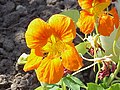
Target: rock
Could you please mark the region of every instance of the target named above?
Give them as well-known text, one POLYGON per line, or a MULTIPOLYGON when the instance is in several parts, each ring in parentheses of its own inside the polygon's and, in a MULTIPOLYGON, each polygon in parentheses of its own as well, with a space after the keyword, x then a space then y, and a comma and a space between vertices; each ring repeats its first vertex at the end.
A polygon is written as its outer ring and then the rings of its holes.
POLYGON ((6 84, 7 83, 7 79, 6 75, 0 75, 0 85, 6 84))
POLYGON ((0 69, 0 73, 4 73, 2 74, 7 73, 5 74, 12 72, 13 64, 12 65, 13 62, 11 60, 7 59, 2 59, 0 62, 0 68, 3 68, 1 69, 0 69))
POLYGON ((18 5, 16 8, 16 9, 21 16, 24 16, 28 14, 27 9, 26 7, 22 5, 18 5))
MULTIPOLYGON (((4 18, 0 18, 0 26, 2 26, 3 20, 3 19, 4 18)), ((1 17, 1 14, 0 16, 1 17)))
POLYGON ((8 80, 7 81, 7 76, 5 75, 0 75, 0 88, 3 88, 0 90, 4 89, 3 90, 5 90, 5 88, 9 87, 10 86, 8 80))
POLYGON ((72 7, 77 5, 77 1, 75 0, 64 0, 64 4, 66 9, 68 9, 72 8, 72 7))
POLYGON ((30 0, 29 4, 30 3, 31 4, 36 3, 40 5, 46 5, 46 1, 45 3, 46 0, 30 0))
POLYGON ((43 5, 39 5, 37 9, 37 14, 40 15, 42 11, 43 11, 47 8, 49 8, 47 6, 43 5))
POLYGON ((18 89, 18 85, 14 83, 11 85, 11 90, 18 90, 17 87, 18 89))
POLYGON ((28 86, 28 82, 29 83, 27 79, 25 80, 26 79, 22 79, 19 85, 19 87, 21 87, 28 88, 25 86, 28 86))
POLYGON ((4 36, 1 34, 0 35, 0 47, 3 47, 4 36))
POLYGON ((4 6, 0 4, 0 10, 1 8, 0 13, 0 17, 4 16, 3 15, 2 10, 2 6, 4 6))
POLYGON ((13 40, 6 38, 5 39, 3 43, 3 48, 7 51, 9 52, 13 50, 14 46, 15 46, 13 40))
POLYGON ((59 0, 46 0, 46 2, 48 5, 53 4, 54 4, 59 0))
POLYGON ((14 41, 17 45, 17 43, 21 43, 23 41, 20 41, 26 37, 24 36, 26 29, 24 28, 18 28, 17 31, 14 36, 14 41))
POLYGON ((3 26, 6 27, 7 27, 16 23, 18 23, 20 16, 20 14, 16 11, 14 12, 13 12, 9 14, 4 16, 3 26))
POLYGON ((23 77, 22 74, 18 73, 15 77, 14 81, 13 79, 13 84, 11 85, 11 89, 14 90, 20 89, 21 90, 28 90, 28 86, 29 84, 28 80, 23 77))
POLYGON ((2 9, 3 15, 5 15, 13 11, 15 7, 15 3, 11 1, 6 1, 8 2, 4 5, 3 5, 2 9))
POLYGON ((4 56, 0 58, 2 58, 7 55, 7 52, 2 48, 0 48, 0 55, 2 55, 4 56))
POLYGON ((8 0, 0 0, 0 4, 5 4, 7 1, 8 0))
POLYGON ((64 1, 59 1, 61 2, 57 2, 55 6, 59 8, 60 10, 64 10, 65 8, 65 6, 64 1))

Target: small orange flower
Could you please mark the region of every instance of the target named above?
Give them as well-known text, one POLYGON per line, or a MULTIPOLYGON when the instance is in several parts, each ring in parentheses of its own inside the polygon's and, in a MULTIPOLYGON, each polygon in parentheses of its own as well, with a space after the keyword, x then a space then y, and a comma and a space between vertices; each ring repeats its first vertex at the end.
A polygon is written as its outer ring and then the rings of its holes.
POLYGON ((99 21, 98 30, 99 34, 104 36, 108 36, 113 32, 114 28, 113 17, 109 15, 105 14, 103 14, 100 18, 99 16, 99 21))
POLYGON ((27 62, 24 67, 24 71, 34 70, 35 68, 38 79, 38 80, 49 84, 56 83, 63 77, 64 73, 64 67, 69 70, 72 71, 78 70, 78 69, 82 67, 82 59, 77 52, 72 42, 76 35, 76 31, 75 26, 73 22, 69 17, 62 15, 57 14, 50 17, 48 24, 42 20, 38 18, 34 19, 29 25, 27 30, 25 34, 26 42, 28 47, 31 48, 31 53, 29 57, 28 58, 27 62))
POLYGON ((97 21, 98 23, 98 30, 99 34, 103 35, 104 36, 109 36, 114 29, 114 26, 115 24, 116 28, 118 28, 119 22, 119 18, 117 12, 115 8, 111 8, 113 9, 111 11, 106 13, 104 10, 104 9, 108 7, 110 3, 110 0, 78 0, 79 5, 81 5, 81 8, 84 10, 80 11, 80 18, 78 20, 77 25, 84 34, 88 34, 92 32, 94 29, 94 25, 97 21), (109 28, 109 24, 111 25, 109 28))
POLYGON ((119 17, 117 13, 116 8, 115 7, 111 9, 110 12, 106 13, 103 14, 99 16, 98 25, 98 30, 99 34, 103 35, 104 36, 111 36, 109 35, 113 32, 114 28, 114 25, 117 29, 119 25, 119 17))

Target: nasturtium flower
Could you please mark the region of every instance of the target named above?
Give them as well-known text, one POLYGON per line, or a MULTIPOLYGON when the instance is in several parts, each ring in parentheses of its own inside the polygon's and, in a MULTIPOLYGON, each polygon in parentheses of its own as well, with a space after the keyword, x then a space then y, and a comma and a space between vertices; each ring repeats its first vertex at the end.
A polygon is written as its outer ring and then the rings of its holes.
POLYGON ((33 19, 35 20, 31 21, 25 34, 25 37, 27 45, 31 50, 30 56, 28 58, 27 62, 24 67, 24 71, 35 70, 39 81, 51 84, 54 83, 56 83, 63 77, 65 68, 71 71, 73 71, 77 70, 83 66, 82 61, 82 59, 77 52, 73 43, 72 42, 76 35, 76 29, 74 23, 71 18, 68 17, 63 15, 58 14, 54 14, 56 15, 51 16, 48 22, 48 23, 39 18, 33 19))
POLYGON ((110 12, 106 13, 103 14, 99 16, 98 25, 98 31, 100 35, 107 36, 111 36, 109 35, 113 32, 114 28, 114 25, 117 29, 119 25, 119 17, 117 13, 116 8, 115 7, 111 9, 110 12))
POLYGON ((78 2, 82 9, 80 12, 80 18, 78 19, 77 26, 81 29, 79 30, 85 34, 88 34, 92 32, 94 29, 95 23, 98 23, 98 30, 99 34, 105 36, 109 36, 114 29, 114 24, 116 28, 118 28, 119 22, 119 18, 115 7, 110 10, 112 11, 107 12, 109 11, 104 11, 104 9, 108 7, 110 4, 110 0, 78 0, 78 2))
POLYGON ((106 8, 110 5, 110 0, 78 0, 78 2, 82 9, 86 10, 87 11, 92 14, 97 15, 98 15, 106 8))

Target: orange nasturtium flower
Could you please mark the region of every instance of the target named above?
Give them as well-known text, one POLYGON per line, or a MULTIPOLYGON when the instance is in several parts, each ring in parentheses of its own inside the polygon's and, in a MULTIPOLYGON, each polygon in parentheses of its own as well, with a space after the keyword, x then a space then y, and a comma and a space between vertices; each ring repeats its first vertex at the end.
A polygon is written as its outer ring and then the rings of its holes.
POLYGON ((41 19, 39 18, 34 19, 29 25, 27 30, 25 34, 26 42, 28 47, 31 48, 31 52, 29 57, 28 58, 27 62, 24 67, 24 71, 35 70, 39 81, 51 84, 53 83, 57 83, 63 76, 64 72, 64 68, 73 71, 77 70, 83 66, 82 61, 82 59, 77 52, 73 43, 72 42, 76 35, 76 29, 74 23, 71 18, 68 17, 63 15, 56 14, 49 18, 48 24, 41 19))
POLYGON ((113 9, 109 12, 105 12, 104 9, 108 7, 110 4, 110 0, 78 0, 79 5, 80 5, 83 10, 80 11, 80 18, 78 20, 77 25, 84 34, 88 34, 92 32, 94 30, 94 26, 97 21, 98 25, 98 30, 99 34, 100 34, 104 36, 109 36, 114 29, 114 25, 115 25, 117 29, 118 25, 118 22, 119 20, 117 12, 115 8, 111 8, 113 9))

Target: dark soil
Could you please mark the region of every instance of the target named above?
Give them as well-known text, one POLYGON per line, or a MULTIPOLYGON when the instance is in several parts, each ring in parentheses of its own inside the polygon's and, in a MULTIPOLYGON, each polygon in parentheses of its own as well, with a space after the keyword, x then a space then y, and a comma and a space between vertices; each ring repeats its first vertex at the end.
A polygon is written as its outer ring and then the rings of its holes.
MULTIPOLYGON (((27 73, 22 70, 23 69, 23 65, 17 65, 16 63, 19 57, 22 53, 28 53, 28 55, 30 50, 26 45, 24 35, 25 32, 30 21, 34 19, 35 18, 39 17, 46 21, 50 16, 54 14, 59 13, 64 10, 68 9, 72 9, 76 8, 80 11, 80 7, 78 5, 77 0, 4 0, 0 0, 0 90, 33 90, 40 85, 38 81, 34 72, 34 71, 27 72, 27 73)), ((82 72, 78 75, 76 76, 78 77, 84 82, 94 81, 93 80, 93 76, 92 69, 89 69, 88 71, 82 72)), ((80 41, 77 36, 74 42, 77 44, 80 41)))

